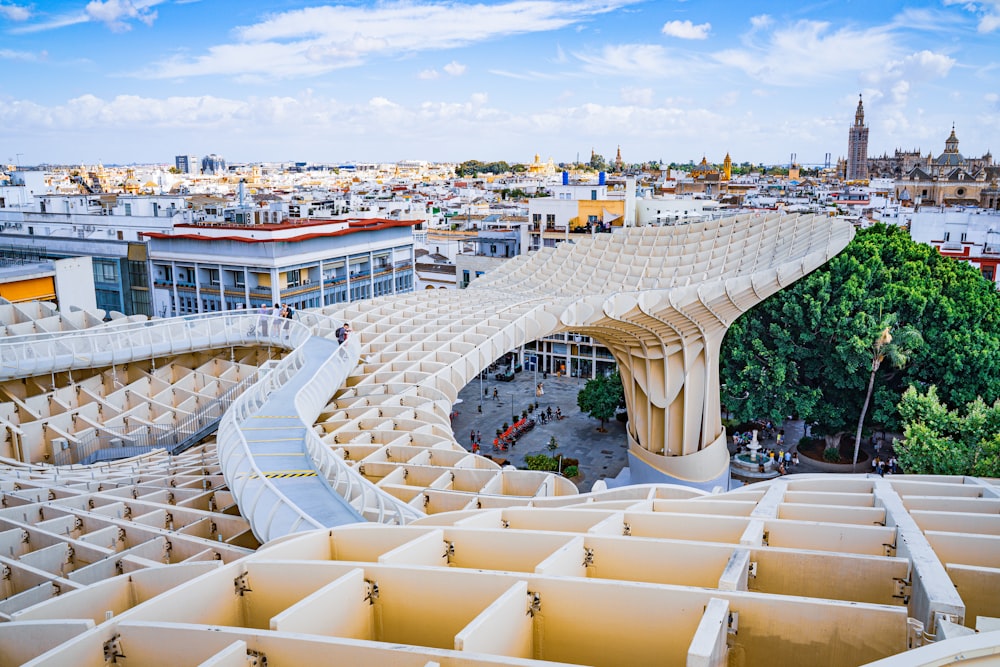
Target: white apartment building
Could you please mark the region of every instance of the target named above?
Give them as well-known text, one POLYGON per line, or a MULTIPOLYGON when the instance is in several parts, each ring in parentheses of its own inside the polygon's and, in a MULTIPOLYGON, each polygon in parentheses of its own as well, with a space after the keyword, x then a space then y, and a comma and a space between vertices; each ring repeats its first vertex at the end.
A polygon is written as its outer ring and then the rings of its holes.
POLYGON ((284 302, 297 309, 318 307, 414 290, 412 227, 416 221, 373 219, 348 220, 290 220, 280 224, 205 223, 176 225, 170 232, 152 232, 143 235, 149 242, 153 281, 153 306, 156 315, 164 316, 255 307, 284 302))

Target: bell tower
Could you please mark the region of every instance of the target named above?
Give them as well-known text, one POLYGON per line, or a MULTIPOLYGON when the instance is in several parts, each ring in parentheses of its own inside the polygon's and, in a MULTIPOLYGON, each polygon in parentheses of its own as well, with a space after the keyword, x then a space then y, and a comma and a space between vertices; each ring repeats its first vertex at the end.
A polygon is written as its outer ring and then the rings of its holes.
POLYGON ((860 94, 855 116, 855 121, 849 130, 849 137, 846 174, 846 180, 864 180, 868 178, 867 152, 869 129, 865 124, 863 103, 860 94))

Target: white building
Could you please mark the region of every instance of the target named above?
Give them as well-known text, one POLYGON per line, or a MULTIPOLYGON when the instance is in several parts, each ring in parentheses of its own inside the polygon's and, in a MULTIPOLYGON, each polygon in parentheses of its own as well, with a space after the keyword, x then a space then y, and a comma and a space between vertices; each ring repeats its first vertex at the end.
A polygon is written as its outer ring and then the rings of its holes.
POLYGON ((153 275, 153 303, 155 315, 163 316, 256 307, 267 304, 286 303, 297 309, 318 307, 414 290, 412 221, 360 219, 356 220, 303 220, 272 224, 179 224, 171 232, 147 232, 153 275))
POLYGON ((942 255, 968 262, 979 270, 986 279, 1000 286, 1000 213, 981 209, 942 208, 936 210, 904 211, 901 216, 909 226, 911 239, 934 246, 942 255))

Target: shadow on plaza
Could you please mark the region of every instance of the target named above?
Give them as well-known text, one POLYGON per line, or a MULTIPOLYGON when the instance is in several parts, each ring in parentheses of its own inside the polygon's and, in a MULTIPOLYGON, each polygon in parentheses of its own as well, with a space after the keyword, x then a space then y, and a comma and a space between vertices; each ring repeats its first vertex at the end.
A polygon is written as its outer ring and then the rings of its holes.
POLYGON ((546 449, 550 439, 554 435, 560 447, 555 451, 565 457, 578 459, 581 476, 575 480, 581 492, 589 491, 596 480, 616 477, 627 464, 627 438, 624 424, 615 420, 604 424, 608 432, 602 433, 597 430, 601 422, 581 412, 577 406, 577 394, 585 385, 586 380, 550 374, 546 380, 540 372, 536 379, 543 384, 544 396, 535 396, 535 372, 521 371, 509 382, 497 381, 492 374, 481 382, 488 395, 484 398, 477 378, 460 391, 452 424, 456 439, 467 451, 471 449, 470 430, 480 430, 482 439, 482 453, 501 459, 520 469, 527 469, 523 459, 530 454, 553 454, 546 449), (536 418, 536 426, 518 439, 515 447, 507 451, 492 451, 496 429, 521 417, 521 412, 537 400, 540 410, 560 408, 565 419, 541 424, 536 418), (494 387, 498 393, 498 401, 492 398, 494 387), (482 414, 478 410, 482 402, 482 414))
MULTIPOLYGON (((606 434, 598 431, 599 421, 582 413, 577 406, 577 394, 585 384, 585 380, 566 376, 559 378, 551 374, 545 380, 540 372, 536 379, 544 385, 544 396, 535 397, 536 375, 531 371, 521 371, 510 382, 496 381, 492 373, 481 383, 488 396, 483 397, 479 380, 475 379, 460 391, 452 424, 456 439, 466 450, 471 450, 470 430, 480 430, 482 440, 481 453, 503 460, 519 469, 526 469, 525 456, 532 454, 552 454, 547 448, 550 437, 555 436, 559 445, 556 451, 565 457, 578 459, 581 476, 574 480, 581 492, 589 491, 597 479, 614 479, 628 464, 625 424, 614 420, 605 424, 606 434), (494 452, 492 445, 496 429, 519 419, 529 402, 536 402, 541 410, 559 407, 565 418, 542 424, 537 421, 535 428, 520 437, 512 450, 494 452), (498 393, 498 401, 492 398, 494 387, 498 393)), ((804 434, 804 424, 799 420, 788 420, 783 424, 786 440, 793 450, 804 434)), ((789 474, 828 472, 805 457, 800 457, 800 464, 789 469, 789 474)), ((874 451, 867 442, 863 447, 873 457, 874 451)), ((762 441, 761 445, 777 448, 772 441, 762 441)), ((732 480, 731 488, 743 485, 738 480, 732 480)), ((867 472, 867 467, 859 467, 858 472, 867 472)), ((847 468, 838 472, 853 472, 847 468)))

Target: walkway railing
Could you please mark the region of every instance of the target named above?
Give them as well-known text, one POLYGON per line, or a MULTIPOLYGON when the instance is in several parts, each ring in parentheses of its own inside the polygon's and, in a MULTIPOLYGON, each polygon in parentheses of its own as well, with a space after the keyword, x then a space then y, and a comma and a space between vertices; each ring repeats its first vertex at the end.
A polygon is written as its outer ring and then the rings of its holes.
POLYGON ((312 335, 308 326, 294 320, 229 311, 225 313, 215 313, 110 325, 72 332, 53 332, 0 338, 0 380, 59 372, 80 368, 89 368, 127 363, 133 361, 233 345, 257 345, 268 344, 291 349, 299 346, 312 335))
POLYGON ((237 399, 221 420, 217 437, 217 452, 221 469, 243 515, 250 523, 254 533, 262 543, 279 536, 322 526, 283 494, 258 466, 240 425, 258 413, 271 394, 295 376, 304 365, 300 350, 296 349, 279 362, 271 372, 237 399))
MULTIPOLYGON (((363 477, 357 469, 331 451, 310 426, 305 433, 305 444, 309 456, 337 493, 349 501, 354 508, 368 520, 381 523, 404 524, 425 516, 422 512, 380 489, 363 477)), ((360 346, 356 336, 338 349, 336 354, 315 371, 309 382, 298 391, 295 399, 296 411, 306 424, 312 424, 330 399, 330 387, 341 387, 360 356, 360 346)))
POLYGON ((201 409, 177 422, 168 424, 149 424, 136 427, 120 426, 104 426, 74 441, 67 441, 64 448, 53 447, 53 461, 55 465, 88 464, 100 461, 108 461, 150 452, 155 449, 165 449, 175 455, 183 452, 212 433, 226 411, 240 394, 255 383, 270 368, 265 365, 256 369, 249 375, 231 386, 201 409))
MULTIPOLYGON (((216 410, 222 412, 217 439, 220 466, 240 508, 262 540, 322 525, 288 499, 260 470, 239 427, 247 419, 254 416, 272 393, 305 369, 300 349, 313 334, 337 327, 337 323, 320 313, 305 313, 298 321, 239 311, 230 311, 117 324, 79 331, 33 334, 0 339, 0 380, 121 364, 139 360, 236 345, 273 345, 291 350, 263 378, 234 397, 227 409, 221 400, 204 414, 192 415, 191 424, 206 423, 216 410)), ((324 363, 310 371, 311 375, 296 395, 295 408, 306 431, 305 448, 317 470, 365 519, 405 524, 423 514, 375 486, 327 448, 310 427, 335 389, 343 384, 360 357, 360 342, 355 336, 324 363)), ((72 457, 79 460, 100 450, 96 446, 92 452, 72 457)))

